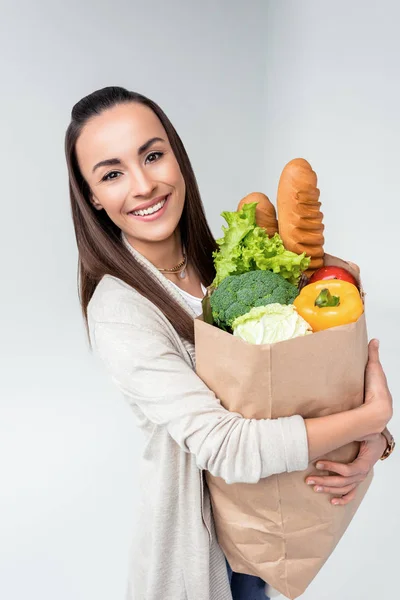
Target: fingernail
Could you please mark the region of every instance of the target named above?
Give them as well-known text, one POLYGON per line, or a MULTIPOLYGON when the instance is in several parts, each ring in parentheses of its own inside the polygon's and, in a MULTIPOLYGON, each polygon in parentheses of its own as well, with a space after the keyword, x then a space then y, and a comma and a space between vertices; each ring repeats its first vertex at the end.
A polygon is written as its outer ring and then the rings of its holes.
POLYGON ((319 462, 316 464, 316 468, 322 470, 324 469, 324 464, 319 462))
POLYGON ((315 483, 315 481, 313 480, 308 480, 307 483, 307 485, 314 485, 315 483))
POLYGON ((316 486, 314 489, 315 492, 320 492, 324 489, 320 486, 316 486))
POLYGON ((335 499, 334 498, 331 502, 333 503, 331 504, 337 505, 339 504, 339 500, 335 499))

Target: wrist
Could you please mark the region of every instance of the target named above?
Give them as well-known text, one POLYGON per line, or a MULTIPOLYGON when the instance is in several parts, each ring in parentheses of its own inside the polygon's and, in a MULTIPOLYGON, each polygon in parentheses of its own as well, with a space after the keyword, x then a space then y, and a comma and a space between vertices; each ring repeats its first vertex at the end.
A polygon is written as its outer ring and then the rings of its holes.
POLYGON ((374 405, 370 404, 363 404, 354 410, 359 411, 358 418, 360 418, 362 429, 366 432, 366 436, 371 435, 377 434, 381 434, 385 428, 387 422, 383 419, 381 414, 376 410, 374 405))
POLYGON ((387 440, 383 434, 381 432, 379 435, 379 439, 381 447, 381 452, 380 456, 383 456, 387 448, 388 444, 387 440))

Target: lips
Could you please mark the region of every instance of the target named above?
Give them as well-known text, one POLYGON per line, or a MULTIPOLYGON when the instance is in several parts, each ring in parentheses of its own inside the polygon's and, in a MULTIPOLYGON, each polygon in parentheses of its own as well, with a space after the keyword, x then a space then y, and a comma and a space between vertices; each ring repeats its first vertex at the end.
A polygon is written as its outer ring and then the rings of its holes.
POLYGON ((129 214, 132 214, 140 210, 145 210, 150 208, 154 206, 165 199, 168 198, 169 194, 168 194, 156 198, 152 200, 142 204, 136 207, 129 212, 129 214))
POLYGON ((132 211, 128 213, 129 217, 133 218, 140 221, 147 222, 151 222, 159 218, 164 214, 167 209, 169 198, 172 196, 169 193, 168 195, 157 198, 152 201, 142 205, 143 206, 147 206, 147 210, 151 208, 161 204, 161 206, 158 206, 157 209, 147 214, 135 214, 138 210, 142 211, 146 209, 142 208, 136 208, 132 211))

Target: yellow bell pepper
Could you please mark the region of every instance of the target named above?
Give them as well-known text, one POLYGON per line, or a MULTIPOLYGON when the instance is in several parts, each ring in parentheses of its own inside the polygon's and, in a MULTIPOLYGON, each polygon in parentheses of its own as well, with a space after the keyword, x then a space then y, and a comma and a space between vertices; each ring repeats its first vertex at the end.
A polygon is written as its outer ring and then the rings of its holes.
POLYGON ((355 285, 343 280, 333 279, 319 281, 309 284, 303 287, 293 303, 299 313, 310 325, 314 332, 337 326, 348 324, 357 321, 364 311, 364 306, 359 291, 355 285))

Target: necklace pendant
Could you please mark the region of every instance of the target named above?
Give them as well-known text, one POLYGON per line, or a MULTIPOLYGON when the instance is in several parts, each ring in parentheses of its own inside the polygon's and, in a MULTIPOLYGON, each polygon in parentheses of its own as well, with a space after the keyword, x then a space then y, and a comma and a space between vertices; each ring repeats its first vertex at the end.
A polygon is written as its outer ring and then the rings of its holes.
POLYGON ((186 269, 183 269, 179 274, 179 278, 182 279, 184 279, 186 276, 186 269))

